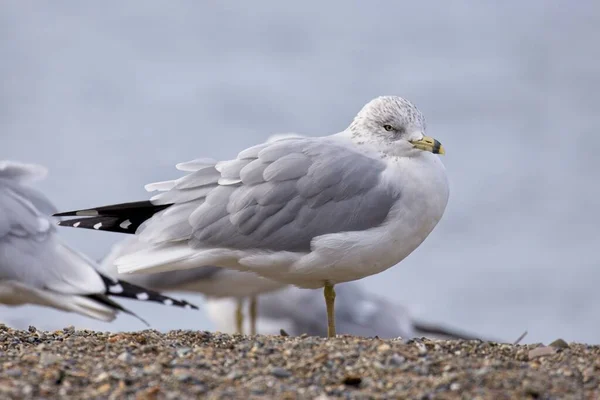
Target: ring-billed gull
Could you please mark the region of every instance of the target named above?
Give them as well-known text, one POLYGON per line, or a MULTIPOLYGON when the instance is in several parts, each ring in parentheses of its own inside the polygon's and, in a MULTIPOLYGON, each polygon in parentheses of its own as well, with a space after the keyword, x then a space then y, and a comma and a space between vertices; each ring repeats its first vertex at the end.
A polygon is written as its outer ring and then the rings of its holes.
MULTIPOLYGON (((336 326, 346 334, 365 337, 398 338, 408 339, 423 336, 440 339, 474 339, 478 336, 437 324, 424 322, 414 318, 408 309, 364 289, 359 282, 349 282, 336 286, 336 326)), ((316 290, 302 289, 293 286, 289 286, 282 290, 262 295, 258 307, 257 333, 270 335, 279 334, 282 330, 293 336, 304 334, 312 336, 326 336, 327 332, 322 323, 326 315, 326 308, 317 295, 316 290)), ((236 305, 229 299, 207 299, 205 306, 209 316, 217 330, 228 333, 233 331, 233 322, 228 316, 236 305)))
POLYGON ((334 309, 334 284, 355 280, 384 271, 401 261, 421 244, 441 219, 448 200, 449 188, 445 168, 436 154, 445 154, 440 142, 425 135, 425 118, 414 104, 400 97, 384 96, 370 101, 361 109, 347 129, 334 135, 322 137, 294 137, 271 141, 243 150, 236 159, 215 164, 202 160, 179 164, 178 168, 191 173, 176 180, 154 184, 149 188, 164 191, 150 200, 68 212, 57 215, 91 217, 68 221, 61 224, 85 228, 138 234, 148 245, 138 252, 119 258, 116 262, 120 273, 169 271, 208 265, 252 271, 268 278, 306 288, 323 288, 327 307, 329 336, 335 336, 334 309))
POLYGON ((114 262, 117 258, 136 251, 146 244, 138 240, 138 236, 131 236, 126 239, 115 244, 100 264, 100 270, 110 276, 154 290, 166 292, 174 291, 192 293, 201 293, 209 299, 216 298, 232 298, 236 303, 236 309, 231 315, 235 315, 236 333, 243 333, 243 325, 244 315, 243 308, 244 300, 248 299, 249 306, 248 310, 250 325, 250 334, 256 334, 256 328, 258 295, 268 293, 282 288, 287 285, 260 276, 254 273, 227 269, 213 266, 206 266, 185 270, 161 272, 153 274, 119 274, 114 262))
POLYGON ((43 178, 46 174, 46 169, 40 165, 25 164, 8 161, 0 161, 0 303, 11 305, 34 304, 53 307, 65 311, 79 313, 89 317, 105 321, 113 321, 119 311, 139 317, 107 296, 114 296, 190 308, 198 308, 185 301, 177 300, 147 289, 110 278, 98 272, 95 268, 95 263, 66 245, 58 236, 50 215, 56 211, 53 205, 39 192, 26 184, 29 181, 43 178))

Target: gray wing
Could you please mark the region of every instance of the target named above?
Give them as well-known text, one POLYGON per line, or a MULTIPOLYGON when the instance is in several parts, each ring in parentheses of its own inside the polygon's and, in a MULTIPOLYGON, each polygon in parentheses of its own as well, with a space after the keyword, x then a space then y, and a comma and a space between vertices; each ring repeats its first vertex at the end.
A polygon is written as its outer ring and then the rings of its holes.
POLYGON ((43 213, 41 209, 48 210, 53 210, 53 206, 50 203, 43 195, 12 180, 0 177, 0 240, 7 240, 12 236, 24 238, 29 237, 34 240, 42 242, 49 236, 53 229, 48 216, 43 213))
POLYGON ((289 138, 262 144, 241 152, 235 160, 200 167, 194 172, 162 188, 168 190, 152 199, 155 204, 176 203, 161 213, 143 229, 154 243, 190 238, 193 247, 217 246, 241 249, 254 248, 271 250, 308 251, 313 238, 324 234, 369 229, 382 223, 399 195, 379 182, 386 165, 381 161, 364 155, 340 143, 340 139, 320 138, 289 138))
POLYGON ((223 272, 222 268, 211 266, 200 267, 191 269, 145 274, 123 276, 119 275, 115 264, 115 260, 120 257, 126 255, 144 248, 145 244, 139 240, 139 236, 132 236, 112 246, 111 250, 100 263, 100 270, 115 278, 122 279, 128 282, 155 290, 174 290, 192 282, 196 282, 202 280, 208 280, 223 272))
POLYGON ((134 276, 133 279, 129 277, 125 278, 136 284, 156 290, 174 290, 190 283, 213 278, 218 274, 223 272, 222 268, 210 266, 196 268, 183 270, 163 272, 134 276))
POLYGON ((104 288, 101 278, 86 260, 62 244, 55 235, 55 227, 49 215, 54 209, 51 203, 39 192, 20 183, 19 175, 0 175, 0 279, 18 281, 36 288, 45 288, 59 292, 74 294, 85 294, 102 292, 104 288))

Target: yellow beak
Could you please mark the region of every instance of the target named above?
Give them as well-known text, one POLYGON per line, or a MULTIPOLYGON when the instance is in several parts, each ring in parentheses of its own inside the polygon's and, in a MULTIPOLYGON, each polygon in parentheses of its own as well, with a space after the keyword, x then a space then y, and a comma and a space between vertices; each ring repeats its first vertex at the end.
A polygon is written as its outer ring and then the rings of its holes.
POLYGON ((409 141, 414 145, 415 148, 425 151, 428 151, 437 154, 444 155, 445 151, 443 147, 439 141, 433 138, 425 136, 420 140, 409 141))

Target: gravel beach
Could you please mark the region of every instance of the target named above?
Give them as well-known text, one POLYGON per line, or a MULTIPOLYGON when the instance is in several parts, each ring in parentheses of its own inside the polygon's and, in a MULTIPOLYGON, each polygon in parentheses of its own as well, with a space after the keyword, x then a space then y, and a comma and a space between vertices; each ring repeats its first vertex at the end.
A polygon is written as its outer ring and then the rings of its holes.
POLYGON ((129 333, 106 333, 68 328, 52 332, 39 331, 32 327, 27 331, 14 330, 0 324, 0 399, 40 398, 151 399, 239 398, 316 399, 342 398, 471 399, 600 399, 600 347, 556 341, 549 345, 516 345, 474 341, 437 341, 420 339, 408 341, 343 336, 330 340, 315 337, 247 336, 205 332, 173 331, 164 334, 151 330, 129 333))

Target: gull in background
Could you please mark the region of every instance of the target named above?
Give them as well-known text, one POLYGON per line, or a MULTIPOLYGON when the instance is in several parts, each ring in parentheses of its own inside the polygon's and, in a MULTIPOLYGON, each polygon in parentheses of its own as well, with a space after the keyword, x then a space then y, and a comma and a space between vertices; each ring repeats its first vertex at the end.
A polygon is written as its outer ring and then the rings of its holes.
POLYGON ((445 169, 437 154, 445 154, 439 141, 425 135, 425 118, 415 105, 400 97, 382 96, 367 103, 343 132, 323 137, 291 137, 266 142, 242 151, 236 159, 215 163, 208 160, 197 160, 177 165, 179 169, 190 173, 178 179, 151 185, 146 189, 163 191, 149 200, 66 212, 56 215, 84 217, 61 222, 66 226, 135 234, 146 244, 141 250, 116 259, 119 273, 146 273, 187 269, 209 265, 253 272, 270 279, 304 288, 323 288, 327 311, 328 336, 335 336, 334 301, 334 284, 360 279, 383 271, 399 263, 422 243, 442 218, 449 196, 449 187, 445 169))
POLYGON ((132 236, 113 245, 110 251, 100 264, 100 271, 112 277, 158 291, 171 292, 171 291, 203 294, 207 299, 224 298, 232 298, 236 305, 235 310, 231 310, 228 316, 234 315, 236 333, 244 333, 243 325, 244 319, 243 305, 245 299, 248 299, 249 331, 252 335, 256 334, 257 309, 258 295, 278 290, 287 285, 260 276, 254 273, 238 271, 211 266, 201 267, 186 270, 162 272, 151 274, 119 274, 114 262, 117 258, 138 250, 145 244, 139 241, 137 236, 132 236))
POLYGON ((198 309, 189 302, 177 300, 129 283, 112 279, 98 272, 95 263, 65 244, 56 233, 56 227, 50 215, 56 211, 54 207, 44 195, 27 185, 26 182, 45 178, 47 171, 43 166, 6 161, 0 161, 0 303, 11 306, 33 304, 55 308, 69 312, 74 312, 103 321, 113 321, 119 311, 133 315, 145 323, 141 318, 108 297, 113 296, 188 308, 198 309))
MULTIPOLYGON (((405 307, 393 303, 364 289, 359 282, 341 283, 336 289, 336 325, 346 334, 365 337, 398 338, 408 339, 425 336, 434 339, 461 339, 465 340, 480 339, 475 335, 436 324, 428 323, 414 319, 405 307)), ((326 309, 316 290, 302 289, 293 286, 289 286, 282 290, 262 295, 258 307, 257 331, 261 334, 274 335, 283 331, 292 336, 307 334, 311 336, 327 336, 327 331, 322 323, 326 315, 326 309)), ((219 331, 230 333, 234 328, 231 319, 227 318, 236 304, 230 299, 207 299, 205 307, 211 320, 219 331)))

